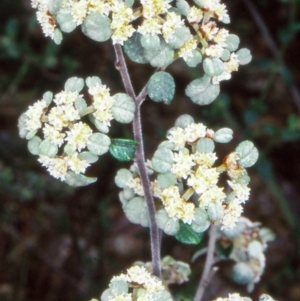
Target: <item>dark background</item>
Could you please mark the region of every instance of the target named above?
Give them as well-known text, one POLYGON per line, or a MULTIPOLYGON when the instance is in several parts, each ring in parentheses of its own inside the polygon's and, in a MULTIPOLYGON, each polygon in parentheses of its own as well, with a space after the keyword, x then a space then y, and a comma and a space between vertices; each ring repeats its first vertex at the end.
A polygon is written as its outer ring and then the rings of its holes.
MULTIPOLYGON (((110 43, 97 43, 90 40, 81 33, 80 28, 64 37, 62 44, 58 47, 48 38, 44 38, 29 0, 1 0, 0 5, 0 243, 0 301, 77 301, 97 297, 106 288, 111 277, 123 271, 136 260, 150 260, 148 230, 130 223, 124 217, 118 198, 118 190, 113 180, 118 168, 130 165, 117 162, 107 153, 88 171, 89 175, 98 177, 97 183, 84 188, 74 189, 50 177, 37 161, 27 150, 26 141, 19 138, 16 125, 19 115, 48 90, 56 93, 62 90, 64 81, 71 76, 85 77, 98 74, 111 89, 112 93, 124 92, 118 72, 114 67, 114 54, 110 43)), ((195 106, 184 94, 184 88, 193 79, 199 77, 200 70, 187 68, 180 60, 168 68, 175 78, 177 89, 176 99, 168 106, 147 101, 142 108, 147 157, 151 157, 155 148, 180 114, 191 113, 198 122, 202 122, 214 129, 226 126, 232 128, 235 133, 233 141, 224 148, 224 152, 229 152, 242 140, 251 139, 260 150, 260 158, 256 166, 250 169, 252 195, 245 208, 245 215, 254 221, 259 221, 273 230, 277 238, 268 246, 266 269, 261 281, 250 296, 256 301, 261 293, 268 292, 279 301, 300 301, 300 267, 299 263, 300 243, 299 217, 300 167, 299 161, 300 149, 300 98, 298 89, 300 80, 299 0, 256 0, 252 1, 265 23, 269 36, 262 33, 263 27, 256 22, 246 5, 247 1, 226 1, 232 22, 228 27, 231 32, 239 35, 242 47, 248 47, 254 56, 252 62, 234 73, 231 81, 221 83, 222 93, 214 103, 206 107, 195 106), (270 45, 268 38, 276 45, 270 45)), ((206 245, 192 246, 182 245, 171 237, 163 237, 163 255, 171 254, 176 259, 188 262, 194 252, 206 245)), ((220 272, 208 289, 214 295, 220 295, 228 290, 236 291, 246 294, 245 287, 234 285, 225 273, 220 272)), ((136 91, 140 90, 155 68, 136 64, 128 60, 129 66, 136 91)), ((192 296, 201 273, 203 263, 200 258, 193 266, 192 280, 188 284, 172 288, 173 292, 184 291, 186 296, 192 296)), ((114 137, 132 138, 130 126, 122 126, 114 123, 110 133, 114 137)))

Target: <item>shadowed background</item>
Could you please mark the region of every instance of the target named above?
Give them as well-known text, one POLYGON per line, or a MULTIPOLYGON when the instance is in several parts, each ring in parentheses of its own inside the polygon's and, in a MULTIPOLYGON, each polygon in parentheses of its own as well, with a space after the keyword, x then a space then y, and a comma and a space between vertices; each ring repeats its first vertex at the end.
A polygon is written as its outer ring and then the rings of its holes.
MULTIPOLYGON (((114 55, 111 43, 96 43, 84 36, 78 27, 73 33, 64 36, 63 43, 59 47, 43 35, 28 0, 1 0, 0 5, 0 202, 0 301, 77 301, 99 296, 107 286, 111 277, 122 272, 136 260, 150 261, 148 230, 128 222, 124 216, 118 198, 118 190, 113 180, 118 168, 130 166, 129 164, 117 162, 107 153, 88 171, 89 175, 98 177, 98 182, 85 188, 74 189, 50 177, 37 161, 27 150, 26 141, 19 138, 16 125, 19 115, 23 112, 46 91, 60 92, 65 80, 72 76, 84 77, 98 75, 113 93, 124 92, 118 71, 114 67, 114 55)), ((261 292, 268 292, 276 299, 283 301, 300 301, 300 234, 299 219, 300 211, 299 190, 300 166, 299 162, 300 146, 300 98, 298 89, 300 80, 299 0, 267 0, 250 2, 246 1, 226 1, 232 22, 228 27, 231 33, 239 35, 242 47, 250 48, 253 56, 252 62, 233 74, 232 80, 221 84, 221 94, 214 103, 206 107, 200 107, 192 103, 184 94, 185 86, 200 74, 199 70, 186 67, 180 60, 166 69, 173 74, 177 85, 176 99, 168 106, 147 101, 143 106, 143 123, 145 136, 146 152, 149 159, 179 114, 188 113, 211 128, 231 127, 235 134, 232 142, 221 149, 228 154, 241 140, 251 139, 260 150, 260 158, 256 166, 250 169, 252 195, 245 208, 245 215, 254 221, 259 221, 273 230, 277 238, 269 244, 265 274, 250 296, 256 301, 261 292), (254 12, 251 3, 257 8, 254 12)), ((173 238, 164 236, 162 249, 163 255, 171 254, 176 259, 188 262, 193 254, 205 245, 205 241, 199 246, 182 245, 173 238)), ((207 298, 229 291, 236 291, 246 294, 244 287, 233 284, 224 267, 209 286, 207 298)), ((151 66, 139 65, 127 60, 136 92, 143 87, 154 70, 151 66)), ((182 290, 186 296, 193 295, 204 263, 201 257, 192 266, 193 272, 190 282, 184 285, 170 287, 175 294, 182 290)), ((112 137, 132 138, 130 125, 121 126, 114 122, 110 133, 112 137)))

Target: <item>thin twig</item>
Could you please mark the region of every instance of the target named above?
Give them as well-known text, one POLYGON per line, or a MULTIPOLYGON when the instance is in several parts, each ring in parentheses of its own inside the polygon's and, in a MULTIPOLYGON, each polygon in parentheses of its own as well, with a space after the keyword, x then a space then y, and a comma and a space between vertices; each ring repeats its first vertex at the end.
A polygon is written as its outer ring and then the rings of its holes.
POLYGON ((160 248, 160 233, 155 220, 155 212, 156 212, 149 178, 147 173, 147 169, 145 161, 144 148, 143 138, 142 133, 142 129, 140 108, 147 95, 146 88, 144 87, 137 97, 136 97, 130 78, 127 68, 124 56, 120 45, 114 45, 115 50, 117 58, 116 67, 120 72, 126 92, 132 97, 137 105, 133 121, 133 133, 135 141, 139 142, 135 155, 135 161, 138 167, 139 173, 144 191, 146 203, 147 205, 150 223, 151 250, 152 260, 153 274, 158 277, 162 276, 161 275, 160 248))
POLYGON ((194 301, 201 301, 202 298, 205 290, 210 281, 217 270, 218 269, 212 269, 214 262, 215 242, 216 242, 217 226, 212 224, 209 233, 209 240, 206 259, 203 273, 196 293, 194 299, 194 301))

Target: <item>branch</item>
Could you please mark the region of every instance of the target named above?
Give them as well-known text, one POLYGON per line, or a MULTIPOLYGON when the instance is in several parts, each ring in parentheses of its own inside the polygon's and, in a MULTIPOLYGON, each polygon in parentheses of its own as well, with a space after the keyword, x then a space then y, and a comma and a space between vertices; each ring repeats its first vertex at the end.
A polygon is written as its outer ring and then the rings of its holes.
POLYGON ((217 272, 218 268, 212 268, 212 267, 214 263, 214 257, 216 238, 217 230, 217 226, 212 224, 209 233, 209 240, 206 260, 203 273, 195 296, 194 301, 201 301, 204 294, 204 292, 207 286, 216 272, 217 272))
POLYGON ((122 49, 120 45, 114 45, 115 50, 117 59, 116 66, 120 72, 126 91, 134 100, 136 104, 136 109, 133 121, 133 133, 135 141, 139 142, 135 155, 135 161, 138 167, 139 173, 144 191, 149 217, 150 223, 151 250, 152 260, 153 274, 158 277, 162 276, 161 275, 160 248, 160 232, 157 226, 155 219, 155 215, 156 211, 150 182, 147 172, 146 162, 145 164, 144 146, 142 133, 142 129, 140 108, 147 95, 145 86, 137 97, 136 97, 130 78, 127 68, 125 60, 123 54, 122 49))

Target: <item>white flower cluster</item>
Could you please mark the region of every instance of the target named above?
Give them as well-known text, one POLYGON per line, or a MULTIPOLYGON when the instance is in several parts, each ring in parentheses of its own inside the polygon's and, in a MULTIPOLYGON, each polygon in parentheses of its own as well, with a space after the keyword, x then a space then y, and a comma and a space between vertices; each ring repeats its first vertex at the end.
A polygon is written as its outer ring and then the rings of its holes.
MULTIPOLYGON (((89 84, 89 93, 92 99, 92 104, 89 108, 81 93, 79 93, 82 88, 73 88, 78 84, 83 87, 84 80, 75 77, 68 80, 70 86, 74 85, 72 89, 66 89, 58 93, 53 97, 51 92, 45 93, 44 98, 39 100, 29 107, 20 119, 23 120, 20 130, 26 133, 23 137, 29 140, 30 149, 32 153, 39 156, 38 160, 49 172, 55 178, 65 181, 68 173, 72 172, 77 175, 81 175, 85 173, 87 167, 97 160, 98 156, 106 151, 98 151, 97 144, 102 142, 97 140, 93 142, 96 146, 89 149, 88 143, 90 138, 94 135, 92 130, 89 125, 81 121, 81 116, 92 113, 99 124, 105 126, 107 130, 113 117, 111 110, 114 103, 114 98, 110 96, 109 89, 104 85, 102 85, 99 78, 94 78, 94 83, 89 84), (40 130, 43 135, 42 139, 36 134, 40 130)), ((111 141, 104 134, 97 134, 102 136, 104 140, 111 141)))
POLYGON ((127 270, 127 274, 121 274, 118 276, 114 276, 111 281, 108 289, 104 291, 101 297, 101 301, 134 301, 132 300, 141 301, 164 300, 168 301, 172 300, 171 296, 162 283, 160 279, 150 274, 145 267, 141 266, 133 266, 127 270))
POLYGON ((195 220, 195 209, 199 207, 209 212, 213 208, 220 212, 217 219, 212 222, 221 222, 223 228, 228 229, 233 227, 243 211, 242 204, 248 200, 250 192, 247 181, 244 183, 240 181, 241 177, 247 175, 245 169, 238 165, 237 160, 238 158, 236 153, 231 153, 224 161, 222 167, 215 167, 217 156, 213 151, 204 152, 197 150, 197 143, 201 142, 201 139, 208 140, 212 140, 214 132, 200 123, 191 123, 186 128, 176 127, 170 130, 167 137, 169 141, 174 144, 173 155, 173 163, 170 170, 176 179, 176 183, 162 190, 160 198, 168 215, 175 220, 181 220, 185 223, 190 224, 195 220), (231 191, 229 195, 226 195, 223 187, 218 186, 220 174, 226 170, 230 180, 227 181, 228 187, 231 191), (195 203, 195 196, 197 200, 195 203))
POLYGON ((229 294, 227 298, 218 298, 212 301, 251 301, 253 300, 248 297, 243 297, 239 295, 241 294, 236 293, 230 294, 229 294))

